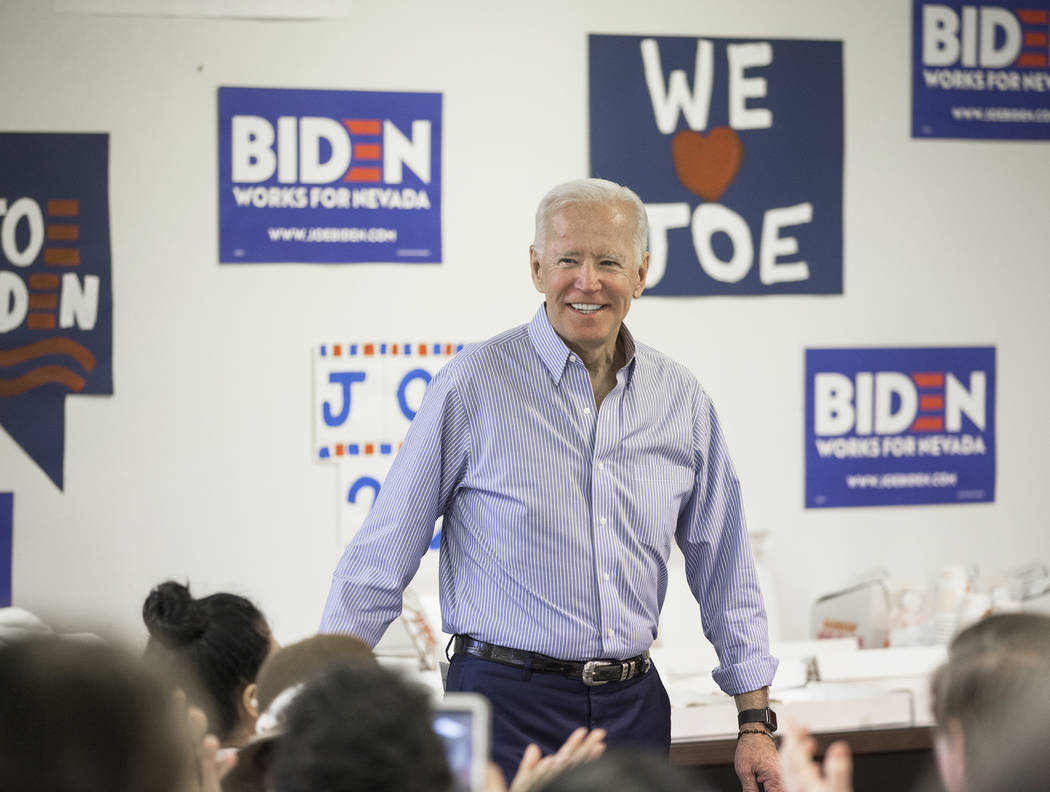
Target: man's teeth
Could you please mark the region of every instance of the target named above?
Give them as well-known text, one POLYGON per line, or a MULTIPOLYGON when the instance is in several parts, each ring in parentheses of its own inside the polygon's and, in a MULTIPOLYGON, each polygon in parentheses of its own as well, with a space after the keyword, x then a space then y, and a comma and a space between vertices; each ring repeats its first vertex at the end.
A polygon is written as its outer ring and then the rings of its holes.
POLYGON ((602 307, 601 305, 597 304, 581 304, 578 303, 574 304, 570 304, 574 309, 581 312, 588 313, 596 311, 602 307))

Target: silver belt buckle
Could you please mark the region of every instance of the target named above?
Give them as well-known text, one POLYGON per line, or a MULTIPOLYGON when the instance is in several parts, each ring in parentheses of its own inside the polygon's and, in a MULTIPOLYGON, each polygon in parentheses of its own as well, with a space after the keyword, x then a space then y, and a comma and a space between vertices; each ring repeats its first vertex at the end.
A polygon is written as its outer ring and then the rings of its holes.
POLYGON ((595 680, 594 677, 595 671, 599 665, 598 661, 593 660, 585 662, 582 675, 584 684, 588 686, 597 686, 607 684, 609 680, 595 680))

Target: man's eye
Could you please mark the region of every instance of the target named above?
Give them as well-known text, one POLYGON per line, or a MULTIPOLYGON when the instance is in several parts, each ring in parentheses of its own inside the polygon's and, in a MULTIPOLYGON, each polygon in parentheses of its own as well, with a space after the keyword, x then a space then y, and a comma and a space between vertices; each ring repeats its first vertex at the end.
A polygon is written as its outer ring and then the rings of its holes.
POLYGON ((564 265, 571 265, 576 263, 574 259, 568 258, 561 258, 558 263, 564 265))
POLYGON ((610 260, 604 260, 600 262, 602 266, 607 267, 619 267, 620 263, 616 261, 610 260))

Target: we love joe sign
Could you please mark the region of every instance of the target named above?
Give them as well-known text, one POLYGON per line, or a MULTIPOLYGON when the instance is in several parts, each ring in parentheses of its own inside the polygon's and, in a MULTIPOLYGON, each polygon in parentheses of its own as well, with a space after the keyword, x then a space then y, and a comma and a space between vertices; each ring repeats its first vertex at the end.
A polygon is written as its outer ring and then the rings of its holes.
POLYGON ((591 175, 631 186, 646 204, 650 225, 650 263, 646 295, 842 294, 842 163, 843 159, 842 46, 840 41, 767 40, 590 35, 589 39, 591 175))

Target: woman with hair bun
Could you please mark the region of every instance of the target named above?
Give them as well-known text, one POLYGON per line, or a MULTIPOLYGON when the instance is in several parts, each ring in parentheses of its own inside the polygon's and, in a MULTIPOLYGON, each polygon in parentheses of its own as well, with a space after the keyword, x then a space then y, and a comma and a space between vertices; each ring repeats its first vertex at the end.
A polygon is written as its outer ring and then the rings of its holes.
POLYGON ((190 703, 201 707, 207 715, 209 725, 224 747, 243 747, 253 734, 258 714, 256 676, 263 662, 276 646, 264 616, 247 598, 228 593, 217 593, 198 599, 193 598, 187 585, 169 581, 154 587, 143 604, 143 619, 150 635, 143 657, 165 672, 175 685, 185 691, 190 703))

